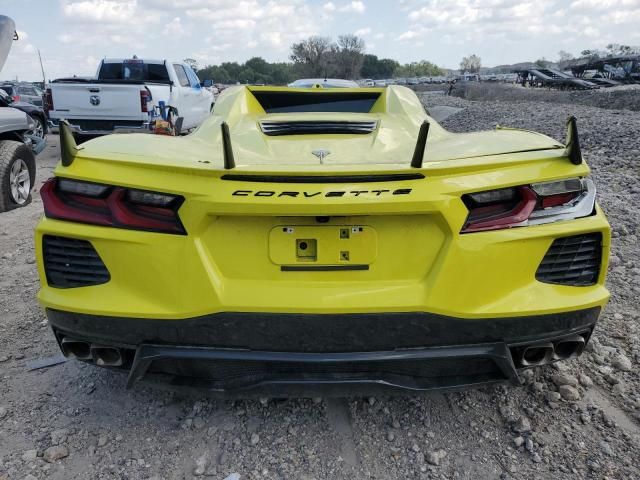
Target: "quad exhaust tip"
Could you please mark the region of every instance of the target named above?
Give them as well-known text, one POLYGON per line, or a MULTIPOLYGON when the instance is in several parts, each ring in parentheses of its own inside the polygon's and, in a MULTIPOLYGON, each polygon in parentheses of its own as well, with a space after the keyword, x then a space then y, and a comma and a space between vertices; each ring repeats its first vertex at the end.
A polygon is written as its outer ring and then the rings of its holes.
POLYGON ((542 344, 528 346, 523 350, 521 358, 521 364, 524 366, 535 366, 544 364, 549 362, 552 360, 554 353, 554 346, 551 342, 542 344))
POLYGON ((61 348, 64 356, 68 358, 75 358, 79 360, 91 360, 92 358, 90 343, 82 341, 73 339, 68 337, 64 337, 61 342, 61 348))
POLYGON ((579 335, 575 335, 575 336, 564 338, 555 342, 554 349, 554 359, 561 360, 578 357, 583 351, 585 346, 585 340, 583 336, 579 335))
POLYGON ((529 345, 522 348, 516 358, 523 367, 544 365, 559 360, 564 360, 577 357, 582 354, 586 343, 584 335, 573 335, 555 341, 529 345))
POLYGON ((112 347, 93 344, 90 348, 91 355, 97 365, 102 366, 118 367, 123 365, 123 357, 120 349, 112 347))

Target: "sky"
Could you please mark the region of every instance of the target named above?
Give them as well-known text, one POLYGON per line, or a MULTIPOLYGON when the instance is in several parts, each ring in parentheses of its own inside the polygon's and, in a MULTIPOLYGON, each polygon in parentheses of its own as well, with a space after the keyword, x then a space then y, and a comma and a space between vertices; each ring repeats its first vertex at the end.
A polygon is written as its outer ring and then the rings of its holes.
POLYGON ((101 58, 133 56, 174 60, 194 57, 201 67, 226 61, 242 62, 254 56, 260 56, 269 61, 288 61, 290 44, 312 35, 335 37, 341 34, 354 32, 365 40, 366 52, 407 63, 424 59, 446 68, 457 68, 462 57, 473 53, 481 56, 483 67, 540 59, 556 60, 561 49, 576 54, 587 48, 603 48, 609 43, 640 45, 640 0, 537 0, 520 2, 508 0, 159 0, 0 0, 0 12, 14 19, 20 39, 14 43, 0 79, 42 80, 37 51, 41 53, 47 79, 73 75, 92 76, 101 58))

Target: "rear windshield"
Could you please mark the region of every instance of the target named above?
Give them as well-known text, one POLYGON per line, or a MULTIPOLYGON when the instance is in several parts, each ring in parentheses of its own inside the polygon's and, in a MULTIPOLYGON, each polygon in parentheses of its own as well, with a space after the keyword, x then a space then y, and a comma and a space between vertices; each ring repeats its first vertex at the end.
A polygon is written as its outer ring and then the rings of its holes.
POLYGON ((252 92, 266 113, 320 112, 339 112, 368 113, 381 94, 377 92, 326 92, 319 89, 319 93, 305 92, 258 91, 252 92))
POLYGON ((133 62, 123 62, 121 63, 103 63, 100 69, 98 76, 98 80, 115 80, 134 81, 157 82, 169 82, 169 76, 165 64, 148 64, 141 62, 131 63, 133 62))
POLYGON ((13 86, 0 86, 0 89, 4 90, 7 94, 12 95, 13 95, 14 90, 13 86))

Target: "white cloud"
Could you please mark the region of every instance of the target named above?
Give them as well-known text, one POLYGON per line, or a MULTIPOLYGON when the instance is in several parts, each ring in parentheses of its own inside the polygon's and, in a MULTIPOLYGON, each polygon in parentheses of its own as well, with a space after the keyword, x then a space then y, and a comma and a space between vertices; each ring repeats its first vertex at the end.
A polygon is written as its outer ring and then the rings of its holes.
POLYGON ((336 10, 336 7, 334 3, 332 2, 327 2, 322 7, 325 12, 332 12, 336 10))
POLYGON ((62 5, 63 16, 79 21, 118 23, 133 23, 140 20, 136 16, 137 4, 137 0, 124 0, 120 1, 112 0, 95 0, 69 1, 63 0, 62 5))
POLYGON ((397 37, 396 40, 401 41, 405 41, 414 39, 420 35, 420 33, 416 31, 412 30, 408 30, 397 37))
POLYGON ((354 32, 354 35, 359 36, 365 36, 370 34, 372 30, 371 29, 370 27, 365 27, 359 29, 354 32))
POLYGON ((345 12, 364 13, 366 9, 365 5, 362 1, 356 0, 355 0, 339 8, 338 11, 343 12, 345 12))
POLYGON ((174 40, 180 38, 191 35, 190 34, 189 30, 183 25, 180 17, 176 17, 172 20, 166 25, 165 30, 174 40))

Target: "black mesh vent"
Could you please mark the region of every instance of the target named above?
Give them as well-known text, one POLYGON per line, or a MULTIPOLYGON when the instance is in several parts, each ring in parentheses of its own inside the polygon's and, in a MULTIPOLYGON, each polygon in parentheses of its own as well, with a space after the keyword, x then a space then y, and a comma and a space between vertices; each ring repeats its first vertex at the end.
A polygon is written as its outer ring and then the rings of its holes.
POLYGON ((89 241, 46 235, 43 238, 43 247, 44 267, 49 286, 59 288, 69 288, 102 284, 110 281, 110 275, 106 267, 89 241))
POLYGON ((547 252, 536 272, 536 277, 540 282, 577 286, 586 286, 596 284, 599 275, 601 262, 602 238, 601 233, 595 233, 561 238, 556 239, 547 252))
POLYGON ((260 122, 260 127, 264 134, 271 136, 308 134, 368 134, 373 132, 377 126, 377 121, 318 121, 264 121, 260 122))

